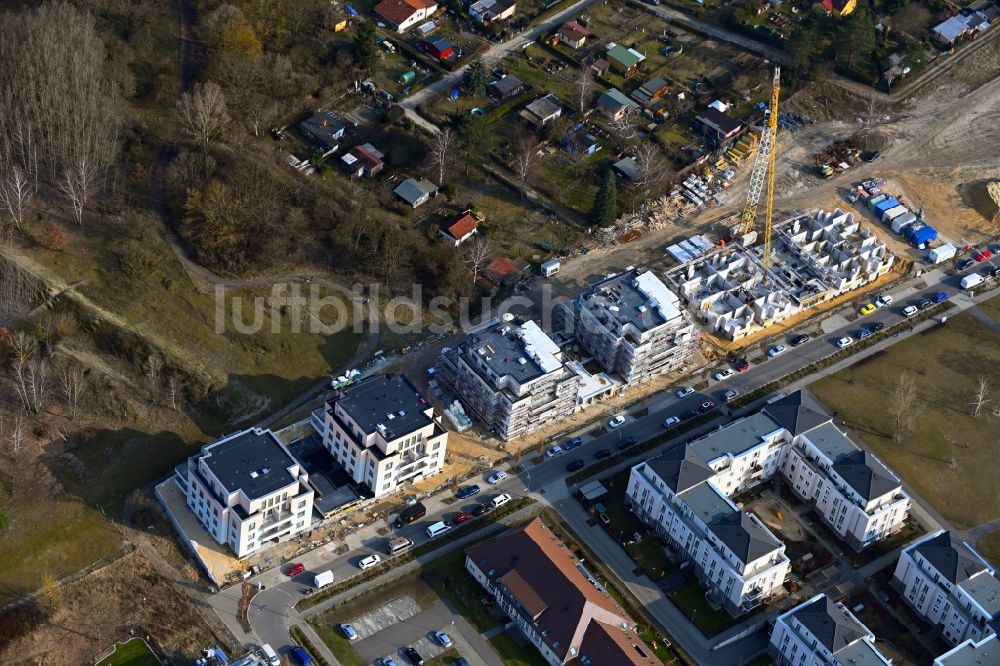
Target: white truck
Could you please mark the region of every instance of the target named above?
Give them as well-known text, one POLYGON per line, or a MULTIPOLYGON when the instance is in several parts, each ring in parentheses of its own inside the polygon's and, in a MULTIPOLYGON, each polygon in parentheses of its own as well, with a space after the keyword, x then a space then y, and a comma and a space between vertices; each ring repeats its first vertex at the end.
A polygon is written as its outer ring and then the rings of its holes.
POLYGON ((334 578, 333 571, 328 570, 315 575, 314 582, 316 589, 320 589, 333 582, 334 578))
POLYGON ((977 273, 972 273, 962 278, 961 283, 961 287, 964 289, 969 289, 982 283, 984 280, 983 276, 977 273))

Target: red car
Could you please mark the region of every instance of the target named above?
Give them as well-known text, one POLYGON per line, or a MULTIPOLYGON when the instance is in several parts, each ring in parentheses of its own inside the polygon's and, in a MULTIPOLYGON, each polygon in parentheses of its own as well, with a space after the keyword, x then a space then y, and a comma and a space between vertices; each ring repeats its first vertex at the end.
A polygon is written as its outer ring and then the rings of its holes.
POLYGON ((977 251, 974 255, 975 261, 983 261, 992 257, 992 253, 987 249, 983 249, 985 250, 977 251))
POLYGON ((300 563, 293 563, 288 566, 285 572, 287 576, 292 577, 300 574, 304 572, 304 565, 300 563))
POLYGON ((704 401, 699 407, 699 411, 702 413, 706 413, 715 409, 715 403, 712 401, 704 401))
POLYGON ((465 512, 460 512, 455 515, 452 521, 455 525, 460 524, 472 519, 474 517, 470 514, 465 512))
POLYGON ((749 364, 746 358, 739 358, 734 363, 735 369, 739 372, 743 372, 749 369, 749 364))

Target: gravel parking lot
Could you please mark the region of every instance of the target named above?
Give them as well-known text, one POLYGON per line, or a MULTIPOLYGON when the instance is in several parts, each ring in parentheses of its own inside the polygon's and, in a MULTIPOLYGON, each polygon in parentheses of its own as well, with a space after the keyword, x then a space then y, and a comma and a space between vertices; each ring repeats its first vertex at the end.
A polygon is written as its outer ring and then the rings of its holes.
POLYGON ((409 596, 404 596, 395 599, 377 608, 373 609, 350 621, 350 623, 356 631, 360 639, 366 639, 392 626, 402 623, 421 612, 420 606, 409 596))

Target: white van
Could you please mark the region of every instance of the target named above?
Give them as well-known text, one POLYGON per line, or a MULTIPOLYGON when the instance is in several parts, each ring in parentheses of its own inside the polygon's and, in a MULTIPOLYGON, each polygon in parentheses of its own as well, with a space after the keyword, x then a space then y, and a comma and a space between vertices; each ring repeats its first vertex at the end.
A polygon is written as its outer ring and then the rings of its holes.
POLYGON ((492 508, 495 509, 511 500, 511 495, 504 493, 492 498, 491 503, 492 508))
POLYGON ((389 543, 387 551, 390 556, 391 556, 409 549, 413 546, 413 541, 405 537, 393 538, 389 543))
POLYGON ((261 646, 261 650, 267 660, 268 664, 275 666, 280 666, 280 658, 274 650, 269 644, 264 644, 261 646))
POLYGON ((434 538, 451 530, 452 527, 441 521, 440 521, 430 526, 425 530, 429 538, 434 538))

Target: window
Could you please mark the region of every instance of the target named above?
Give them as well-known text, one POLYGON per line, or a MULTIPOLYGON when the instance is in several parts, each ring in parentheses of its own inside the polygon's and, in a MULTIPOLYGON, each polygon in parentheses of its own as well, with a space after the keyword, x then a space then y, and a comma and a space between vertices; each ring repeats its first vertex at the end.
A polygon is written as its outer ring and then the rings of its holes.
POLYGON ((438 442, 433 445, 432 450, 436 450, 440 448, 440 442, 438 442))

